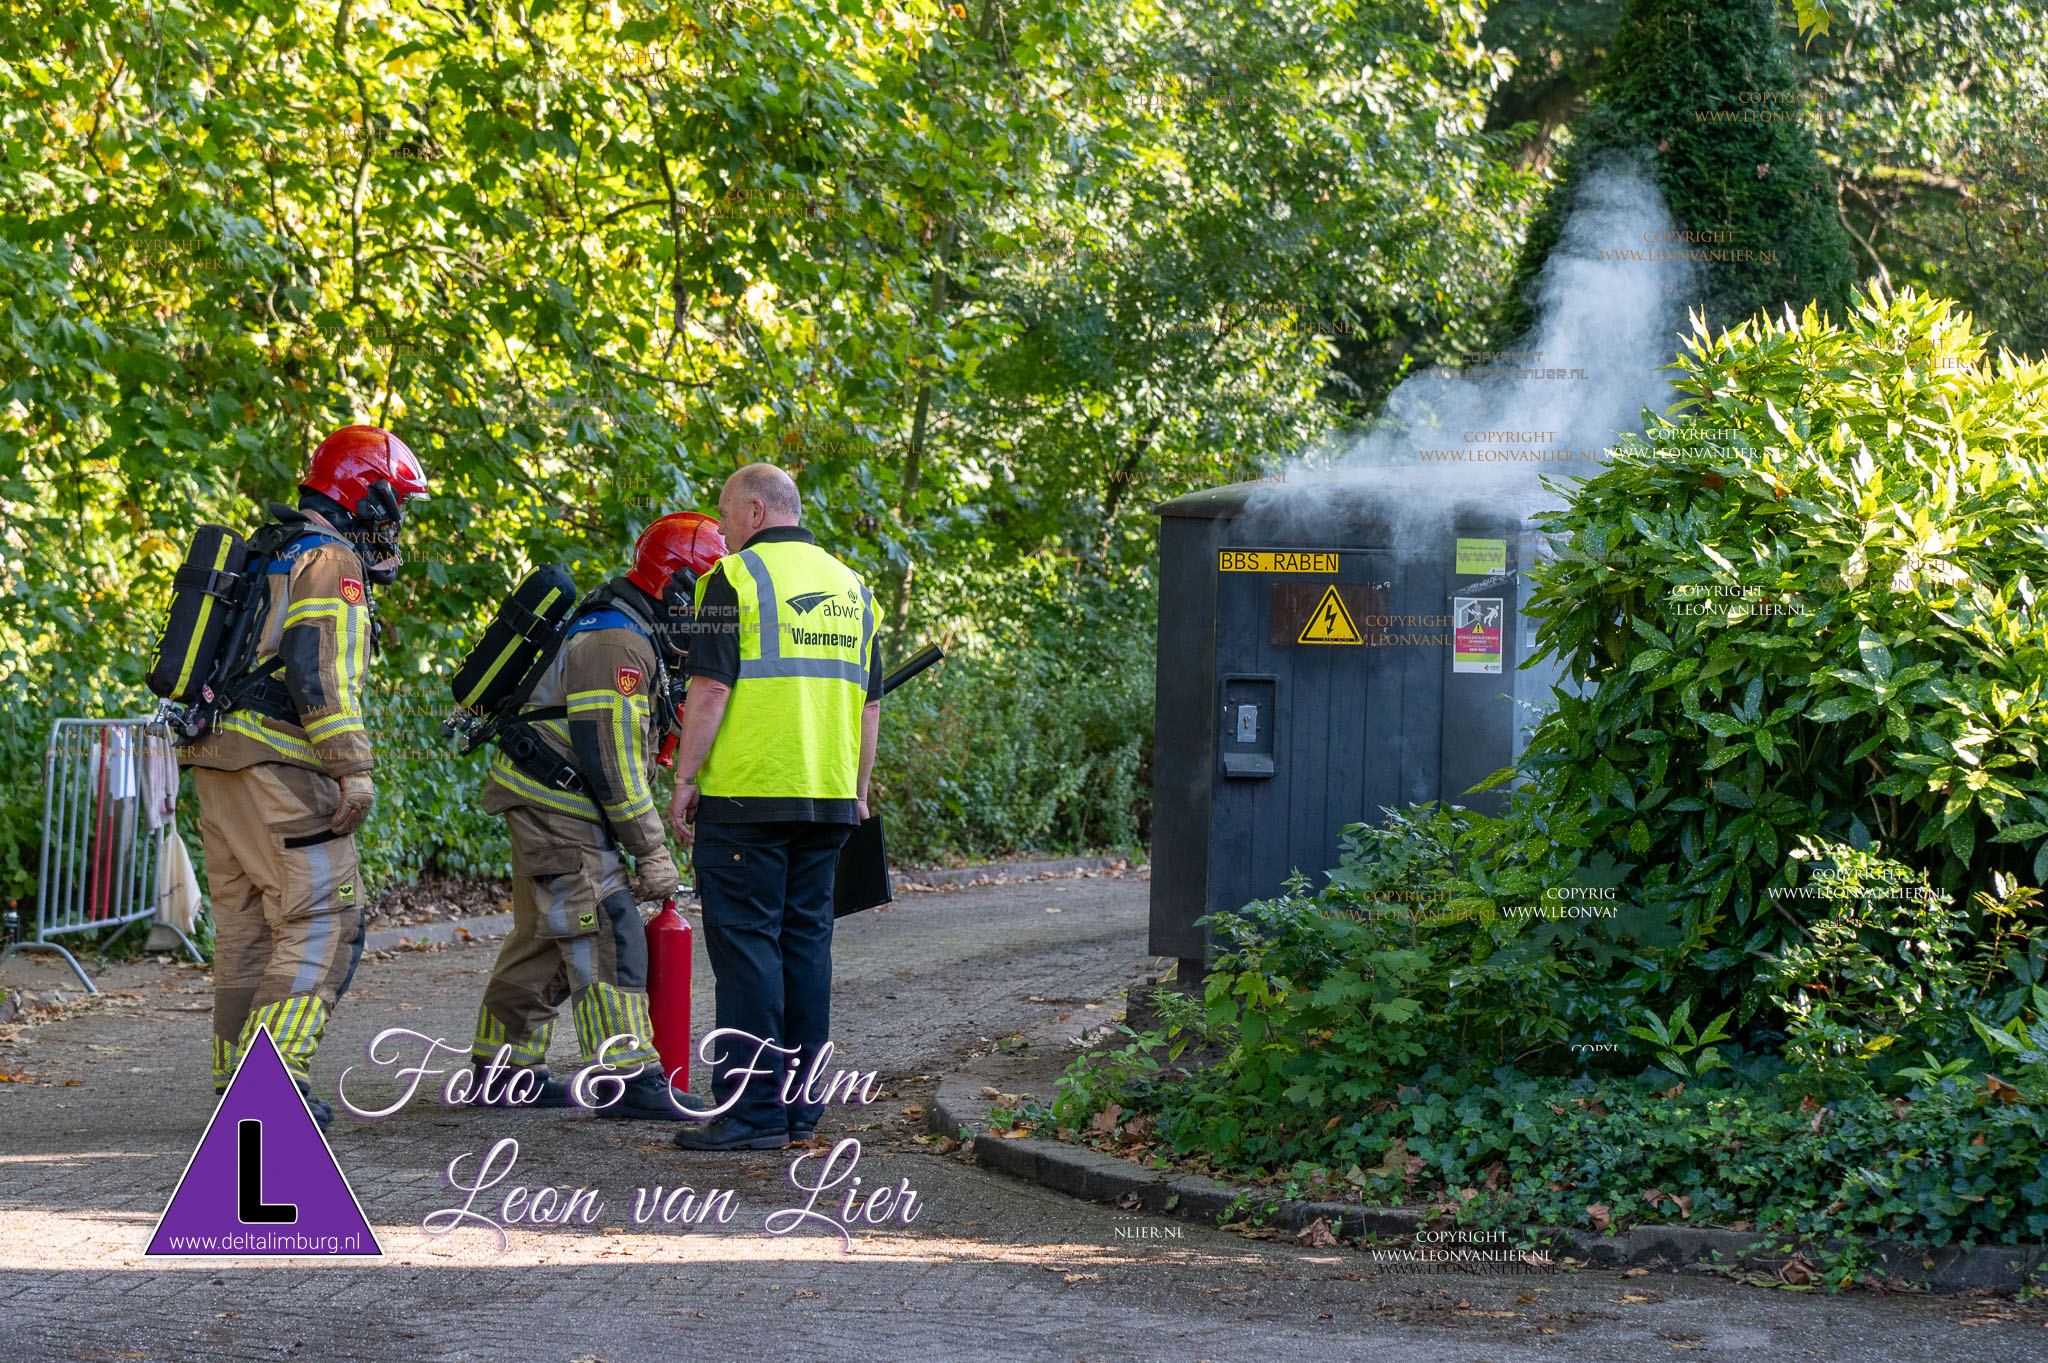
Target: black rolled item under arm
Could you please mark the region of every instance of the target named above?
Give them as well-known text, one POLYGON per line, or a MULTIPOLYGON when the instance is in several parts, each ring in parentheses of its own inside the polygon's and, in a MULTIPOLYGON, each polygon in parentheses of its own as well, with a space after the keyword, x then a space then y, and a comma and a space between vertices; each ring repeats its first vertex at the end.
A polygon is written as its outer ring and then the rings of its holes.
POLYGON ((884 679, 880 692, 885 696, 891 691, 913 678, 931 666, 943 661, 945 655, 939 645, 932 645, 884 679))

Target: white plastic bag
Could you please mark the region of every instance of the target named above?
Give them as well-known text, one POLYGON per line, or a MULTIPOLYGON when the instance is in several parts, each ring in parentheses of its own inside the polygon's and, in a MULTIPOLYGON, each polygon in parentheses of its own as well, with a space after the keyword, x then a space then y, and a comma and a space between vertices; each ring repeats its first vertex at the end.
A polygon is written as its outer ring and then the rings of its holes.
POLYGON ((155 919, 188 935, 194 930, 202 904, 201 891, 187 847, 174 828, 163 837, 159 857, 155 919))

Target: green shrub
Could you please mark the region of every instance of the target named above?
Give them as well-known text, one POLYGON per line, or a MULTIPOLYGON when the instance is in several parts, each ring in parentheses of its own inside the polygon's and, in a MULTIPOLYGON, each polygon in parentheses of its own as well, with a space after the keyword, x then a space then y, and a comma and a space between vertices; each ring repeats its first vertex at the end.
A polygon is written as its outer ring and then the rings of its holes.
MULTIPOLYGON (((1643 1223, 1727 1226, 1813 1238, 1860 1234, 1924 1245, 2038 1242, 2048 1222, 2048 1105, 2007 1100, 1999 1088, 1944 1081, 1898 1099, 1865 1094, 1824 1102, 1793 1076, 1729 1087, 1703 1087, 1664 1075, 1640 1078, 1535 1078, 1510 1069, 1449 1074, 1434 1066, 1379 1102, 1347 1114, 1288 1163, 1256 1162, 1202 1143, 1209 1129, 1188 1119, 1200 1106, 1179 1096, 1181 1077, 1149 1078, 1127 1059, 1121 1084, 1103 1084, 1107 1067, 1076 1068, 1055 1111, 1025 1115, 1076 1131, 1109 1105, 1152 1117, 1149 1133, 1181 1156, 1197 1156, 1221 1174, 1273 1177, 1305 1195, 1455 1209, 1461 1222, 1484 1227, 1544 1224, 1619 1231, 1643 1223)), ((1157 1034, 1129 1042, 1132 1055, 1146 1055, 1157 1034)))
POLYGON ((509 848, 502 816, 483 813, 480 804, 486 768, 493 749, 487 748, 467 758, 459 757, 438 733, 439 710, 447 709, 445 682, 438 676, 417 678, 417 693, 441 697, 431 706, 408 702, 370 707, 371 738, 378 755, 378 803, 358 842, 364 879, 374 887, 412 882, 425 870, 485 878, 503 877, 509 870, 509 848))
POLYGON ((1591 1205, 1627 1219, 1743 1220, 1801 1235, 1875 1232, 1935 1245, 2048 1227, 2048 1179, 2035 1171, 2048 1104, 2048 989, 2040 986, 2042 946, 2017 920, 2034 892, 2007 883, 1979 906, 1993 934, 1974 939, 1953 903, 1904 865, 1834 843, 1794 848, 1812 893, 1780 945, 1751 964, 1764 993, 1740 1038, 1727 1030, 1737 1010, 1705 1011, 1721 990, 1683 956, 1685 939, 1645 940, 1605 909, 1589 918, 1483 894, 1471 870, 1498 882, 1530 874, 1500 866, 1513 822, 1429 807, 1347 830, 1343 862, 1318 892, 1298 878, 1282 896, 1209 919, 1218 951, 1200 1001, 1160 994, 1160 1029, 1077 1060, 1037 1121, 1073 1132, 1096 1129, 1110 1105, 1141 1116, 1152 1139, 1218 1169, 1348 1195, 1453 1197, 1473 1218, 1584 1224, 1591 1205), (1648 990, 1663 975, 1682 982, 1661 996, 1648 990))
POLYGON ((2001 880, 1999 896, 1979 896, 1980 918, 1990 929, 1986 941, 1973 937, 1970 915, 1902 867, 1848 847, 1804 840, 1793 856, 1824 867, 1802 887, 1806 895, 1829 901, 1824 912, 1801 915, 1801 932, 1784 938, 1757 975, 1786 1029, 1785 1055, 1815 1077, 1849 1086, 1880 1078, 1912 1050, 1977 1051, 1970 1024, 1974 1015, 2003 1020, 2016 1014, 2040 976, 2045 947, 2038 933, 2019 921, 2021 908, 2031 905, 2038 892, 2001 880))
POLYGON ((1522 759, 1531 783, 1515 796, 1508 861, 1542 886, 1609 876, 1625 890, 1624 929, 1663 946, 1645 987, 1667 993, 1709 976, 1723 995, 1755 1002, 1770 986, 1762 967, 1810 917, 1810 901, 1782 897, 1804 874, 1792 850, 1805 837, 1885 851, 1967 904, 2005 877, 2048 873, 2048 780, 2039 767, 2048 726, 2048 627, 2032 584, 2048 529, 2048 365, 1985 361, 1978 338, 1946 303, 1905 295, 1865 302, 1843 329, 1806 317, 1697 337, 1679 366, 1690 411, 1623 446, 1545 527, 1571 546, 1560 560, 1537 569, 1538 644, 1587 681, 1584 696, 1563 696, 1522 759))
POLYGON ((1154 593, 1148 575, 1082 587, 1063 580, 1034 586, 1032 577, 989 590, 976 604, 981 615, 1002 624, 948 646, 948 659, 893 693, 885 705, 873 791, 889 822, 891 856, 904 864, 992 856, 1017 851, 1139 847, 1147 833, 1152 705, 1150 651, 1132 642, 1151 639, 1154 593))

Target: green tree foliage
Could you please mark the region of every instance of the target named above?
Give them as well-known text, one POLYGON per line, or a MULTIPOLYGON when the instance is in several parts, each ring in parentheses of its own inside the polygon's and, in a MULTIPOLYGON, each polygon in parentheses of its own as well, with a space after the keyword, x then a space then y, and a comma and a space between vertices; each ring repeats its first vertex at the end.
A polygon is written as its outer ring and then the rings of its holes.
POLYGON ((1759 312, 1814 302, 1839 317, 1854 281, 1849 241, 1834 210, 1833 193, 1808 127, 1798 119, 1754 120, 1745 116, 1761 109, 1796 110, 1801 99, 1789 46, 1770 0, 1630 0, 1609 48, 1608 65, 1573 133, 1557 182, 1522 247, 1514 292, 1505 300, 1496 329, 1496 341, 1508 345, 1528 331, 1534 282, 1564 227, 1579 181, 1607 156, 1642 158, 1652 169, 1678 228, 1690 238, 1678 243, 1614 243, 1615 248, 1683 251, 1703 269, 1697 299, 1711 327, 1726 327, 1759 312))
POLYGON ((1961 301, 2004 345, 2032 354, 2048 350, 2048 155, 2041 130, 2048 125, 2048 14, 2033 3, 1957 3, 1953 0, 1829 0, 1827 29, 1811 36, 1805 53, 1807 108, 1847 226, 1857 244, 1859 270, 1961 301))
POLYGON ((1488 119, 1489 129, 1527 129, 1517 153, 1524 162, 1542 168, 1550 161, 1552 140, 1579 112, 1583 96, 1597 81, 1621 18, 1622 0, 1511 0, 1489 6, 1483 39, 1512 51, 1517 59, 1514 73, 1496 89, 1488 119))
MULTIPOLYGON (((1346 300, 1408 298, 1446 322, 1477 311, 1519 232, 1510 183, 1477 130, 1502 60, 1478 44, 1479 6, 1442 0, 1273 6, 968 3, 500 5, 289 3, 131 7, 91 1, 0 18, 0 297, 0 588, 0 894, 32 884, 37 757, 50 716, 146 709, 139 676, 184 542, 198 520, 249 525, 258 498, 287 496, 319 436, 351 420, 388 424, 423 454, 436 494, 410 525, 407 569, 381 598, 391 741, 430 733, 451 661, 488 606, 533 562, 562 561, 588 586, 617 569, 636 530, 662 511, 706 504, 736 464, 770 456, 796 473, 818 536, 888 588, 894 657, 920 636, 1022 648, 981 613, 1062 574, 1116 586, 1102 630, 1127 642, 1146 628, 1149 500, 1280 458, 1330 419, 1330 343, 1288 317, 1340 313, 1346 300)), ((373 875, 492 860, 494 831, 464 813, 475 772, 425 750, 391 766, 365 854, 373 875)), ((1086 725, 1096 765, 1142 741, 1146 703, 1112 697, 1117 732, 1086 725)), ((1048 837, 1129 824, 1108 806, 1050 818, 1048 837)), ((1037 670, 1060 642, 1048 631, 1040 655, 988 659, 988 678, 1037 670)), ((971 766, 973 746, 925 761, 971 766)))

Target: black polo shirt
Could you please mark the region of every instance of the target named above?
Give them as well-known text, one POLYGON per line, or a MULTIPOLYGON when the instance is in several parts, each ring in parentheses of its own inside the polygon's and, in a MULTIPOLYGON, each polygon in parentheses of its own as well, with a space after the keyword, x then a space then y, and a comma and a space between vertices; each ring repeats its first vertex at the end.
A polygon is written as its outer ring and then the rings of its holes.
MULTIPOLYGON (((720 564, 713 567, 703 582, 702 605, 690 630, 690 646, 685 671, 692 678, 702 677, 734 687, 740 672, 739 611, 737 592, 720 564)), ((792 821, 859 824, 856 801, 791 797, 717 797, 701 796, 697 820, 708 823, 774 822, 792 821)), ((817 543, 811 532, 795 525, 761 529, 749 540, 746 547, 779 542, 817 543)), ((866 694, 869 701, 880 700, 882 675, 878 628, 870 657, 866 694)))

